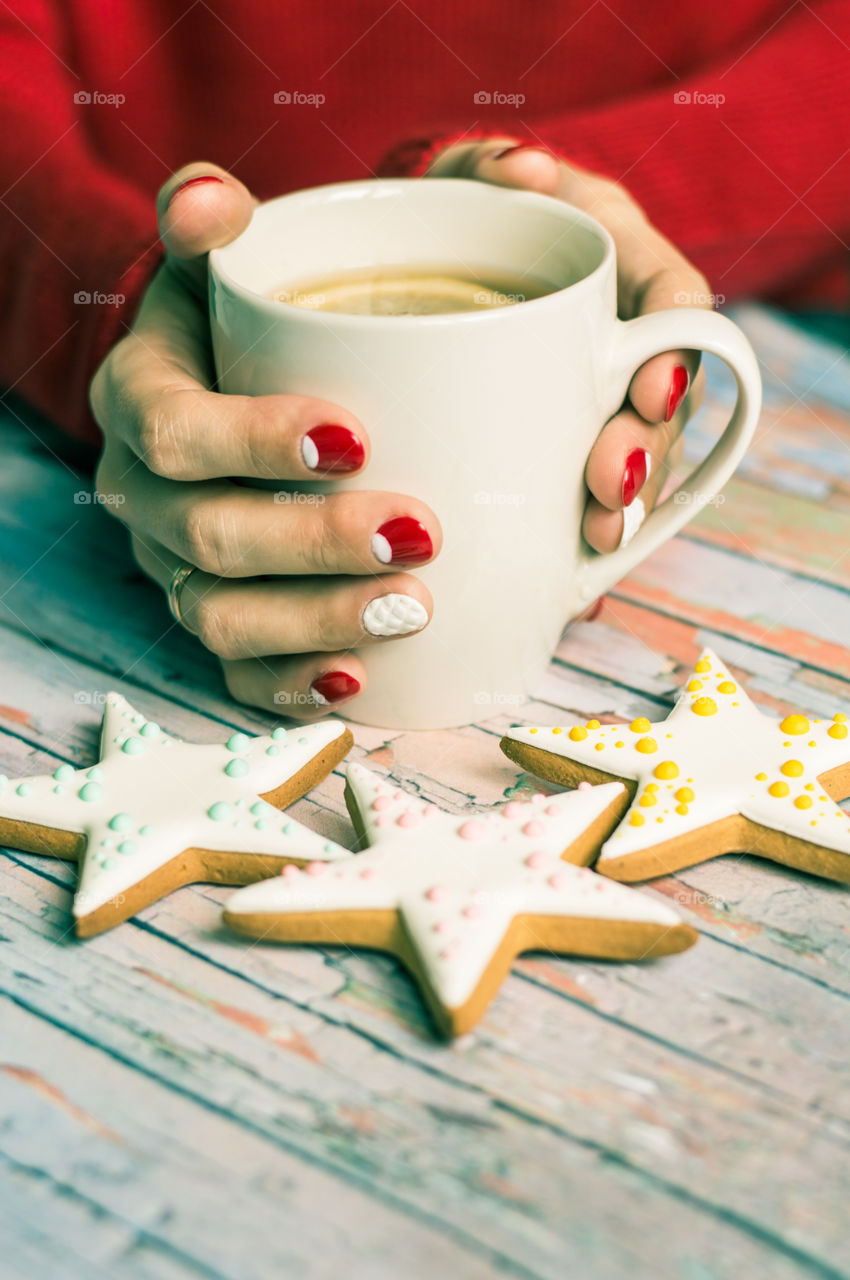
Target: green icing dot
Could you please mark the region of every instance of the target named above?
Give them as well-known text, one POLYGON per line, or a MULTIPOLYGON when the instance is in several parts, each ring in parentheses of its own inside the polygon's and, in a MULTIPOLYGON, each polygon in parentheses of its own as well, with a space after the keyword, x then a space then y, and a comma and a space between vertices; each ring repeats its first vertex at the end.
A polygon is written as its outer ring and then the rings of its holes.
POLYGON ((96 782, 88 782, 81 787, 78 793, 80 799, 86 802, 99 802, 103 797, 103 788, 96 782))
POLYGON ((271 756, 276 756, 280 754, 280 750, 278 746, 274 744, 270 744, 266 749, 266 755, 271 756))
POLYGON ((283 727, 277 727, 272 732, 271 737, 277 741, 286 741, 288 731, 283 727))
POLYGON ((126 740, 122 746, 122 750, 125 754, 132 755, 137 755, 142 753, 145 749, 145 744, 139 738, 131 737, 126 740))
POLYGON ((32 790, 32 786, 27 783, 20 783, 17 788, 16 791, 19 796, 25 797, 31 794, 32 790))
POLYGON ((252 806, 250 811, 253 816, 258 817, 264 816, 267 812, 268 807, 266 803, 262 801, 258 801, 252 806))
POLYGON ((214 803, 207 811, 209 818, 217 822, 230 821, 234 815, 232 806, 228 803, 219 801, 214 803))
POLYGON ((104 838, 100 843, 102 848, 110 848, 114 846, 114 841, 110 838, 104 838))
POLYGON ((327 843, 324 847, 324 852, 331 854, 335 853, 335 846, 331 843, 327 843))
POLYGON ((159 737, 161 732, 159 725, 153 722, 145 722, 138 731, 143 738, 155 739, 159 737))
POLYGON ((226 775, 232 778, 241 778, 248 774, 249 770, 249 766, 245 760, 237 757, 229 761, 225 767, 224 771, 226 775))
POLYGON ((62 764, 56 768, 53 774, 54 781, 63 782, 68 781, 73 777, 74 771, 70 765, 66 764, 62 764))
POLYGON ((154 827, 149 824, 146 824, 139 828, 139 835, 143 837, 147 837, 154 834, 154 827))
POLYGON ((309 740, 305 736, 298 739, 298 745, 308 745, 309 740))
POLYGON ((121 842, 118 847, 118 852, 123 855, 131 855, 136 853, 138 848, 137 844, 131 840, 126 840, 121 842))
POLYGON ((144 722, 144 717, 140 714, 136 714, 132 716, 132 723, 139 725, 144 722))
POLYGON ((282 828, 283 834, 287 835, 291 835, 295 833, 297 829, 295 823, 290 821, 285 824, 282 828))
POLYGON ((99 767, 95 766, 87 771, 87 778, 95 782, 101 782, 103 779, 103 772, 99 767))
POLYGON ((129 830, 133 824, 131 817, 125 813, 120 813, 113 816, 108 823, 109 828, 114 831, 120 832, 129 830))
POLYGON ((226 744, 227 750, 236 753, 243 753, 248 750, 250 743, 250 739, 244 733, 236 732, 228 740, 226 744))
POLYGON ((116 865, 115 860, 111 858, 106 858, 101 861, 101 865, 105 870, 113 869, 116 865))
POLYGON ((65 794, 66 789, 62 784, 58 784, 53 788, 54 794, 61 795, 65 794))
POLYGON ((260 820, 255 821, 254 825, 255 829, 260 830, 266 830, 267 824, 265 820, 260 819, 260 820))

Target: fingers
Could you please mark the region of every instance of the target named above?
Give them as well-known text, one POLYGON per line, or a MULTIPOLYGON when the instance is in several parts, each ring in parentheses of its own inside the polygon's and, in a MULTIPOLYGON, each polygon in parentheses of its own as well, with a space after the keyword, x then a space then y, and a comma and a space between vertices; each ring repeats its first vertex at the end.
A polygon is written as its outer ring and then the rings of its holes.
MULTIPOLYGON (((325 654, 373 643, 381 643, 422 630, 431 618, 432 600, 427 588, 410 574, 394 573, 369 578, 323 578, 221 579, 199 571, 190 575, 180 590, 179 606, 182 623, 211 651, 224 660, 314 653, 317 665, 326 666, 325 654)), ((180 560, 153 539, 132 538, 135 557, 144 571, 165 590, 180 560)))
POLYGON ((97 483, 102 494, 121 493, 124 501, 109 508, 140 537, 159 541, 181 560, 217 577, 243 578, 264 575, 372 575, 385 573, 388 568, 423 565, 439 552, 442 537, 439 522, 428 507, 417 499, 381 492, 356 491, 327 494, 275 493, 220 481, 182 483, 160 478, 138 462, 125 447, 112 443, 105 451, 98 470, 97 483))
POLYGON ((250 222, 256 202, 246 187, 232 175, 218 166, 205 162, 196 162, 183 167, 170 177, 160 190, 157 197, 157 212, 161 239, 176 272, 194 289, 206 291, 206 264, 203 256, 213 249, 229 243, 245 230, 250 222))
POLYGON ((221 666, 228 691, 235 700, 304 722, 315 720, 350 703, 366 688, 367 680, 364 665, 352 652, 320 655, 308 654, 286 657, 224 661, 221 666))

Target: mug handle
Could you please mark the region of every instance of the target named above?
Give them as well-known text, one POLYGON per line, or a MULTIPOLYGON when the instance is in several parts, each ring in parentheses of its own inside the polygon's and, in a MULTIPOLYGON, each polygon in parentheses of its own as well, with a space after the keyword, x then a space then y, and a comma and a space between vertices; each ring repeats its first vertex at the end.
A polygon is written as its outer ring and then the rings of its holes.
POLYGON ((616 406, 622 404, 634 373, 646 360, 662 352, 679 349, 700 349, 722 358, 734 374, 738 392, 735 409, 725 431, 706 458, 693 470, 686 483, 655 508, 627 546, 606 554, 581 549, 577 577, 578 599, 576 612, 604 593, 675 533, 726 484, 753 437, 761 406, 761 381, 756 357, 747 338, 728 317, 699 308, 679 308, 650 314, 628 321, 619 321, 606 379, 616 406))

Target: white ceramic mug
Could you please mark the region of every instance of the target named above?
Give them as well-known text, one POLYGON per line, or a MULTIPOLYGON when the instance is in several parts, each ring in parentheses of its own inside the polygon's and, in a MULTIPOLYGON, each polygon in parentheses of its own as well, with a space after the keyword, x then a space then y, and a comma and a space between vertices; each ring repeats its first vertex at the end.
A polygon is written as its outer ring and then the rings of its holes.
POLYGON ((617 318, 615 249, 608 232, 589 215, 549 197, 457 179, 388 179, 336 184, 283 196, 258 207, 248 228, 236 241, 210 254, 210 311, 218 385, 224 393, 299 393, 338 402, 361 418, 372 441, 371 461, 361 477, 324 484, 279 484, 281 490, 375 489, 414 495, 429 504, 441 522, 445 542, 435 562, 415 571, 433 593, 432 622, 419 634, 358 649, 368 673, 368 687, 345 711, 353 720, 385 727, 434 728, 473 722, 513 708, 537 686, 566 623, 668 538, 728 479, 753 434, 760 406, 760 378, 751 345, 729 319, 710 311, 684 307, 623 322, 617 318), (682 488, 652 512, 629 545, 604 556, 589 551, 581 538, 586 458, 604 422, 620 407, 636 368, 656 353, 679 348, 702 349, 723 358, 735 374, 739 399, 722 438, 682 488), (269 298, 270 290, 353 268, 405 264, 493 276, 529 272, 562 288, 541 298, 492 310, 418 317, 362 316, 307 310, 269 298))

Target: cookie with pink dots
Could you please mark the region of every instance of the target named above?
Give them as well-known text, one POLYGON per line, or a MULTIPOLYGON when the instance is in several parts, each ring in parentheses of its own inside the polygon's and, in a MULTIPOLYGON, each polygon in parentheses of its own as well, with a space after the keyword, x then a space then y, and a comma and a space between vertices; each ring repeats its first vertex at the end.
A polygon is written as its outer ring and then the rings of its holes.
POLYGON ((119 694, 107 694, 98 763, 80 770, 62 763, 49 775, 10 780, 0 775, 0 843, 23 851, 81 861, 81 870, 73 910, 77 936, 92 936, 124 920, 181 885, 197 881, 242 885, 275 874, 284 864, 347 857, 348 851, 278 812, 313 787, 343 758, 352 744, 352 735, 341 722, 333 720, 256 737, 234 732, 224 744, 194 745, 176 740, 129 705, 119 694))
POLYGON ((335 944, 392 951, 418 980, 437 1025, 445 1035, 459 1035, 475 1024, 497 991, 516 954, 530 949, 631 961, 678 952, 692 945, 697 935, 662 902, 612 883, 573 863, 590 859, 627 804, 627 790, 618 782, 554 797, 535 795, 527 804, 514 801, 474 817, 450 814, 395 787, 357 764, 347 767, 346 799, 355 827, 370 848, 342 862, 285 869, 282 875, 238 892, 226 904, 224 921, 237 932, 266 941, 335 944))
POLYGON ((602 846, 595 870, 615 879, 632 882, 668 874, 727 852, 751 853, 829 879, 850 883, 850 820, 834 801, 850 795, 850 739, 846 713, 839 711, 826 719, 799 713, 774 718, 760 711, 712 651, 704 650, 666 720, 654 723, 642 717, 629 724, 602 725, 594 719, 580 726, 512 728, 500 743, 506 755, 532 774, 568 786, 617 778, 628 784, 632 798, 629 811, 602 846))

